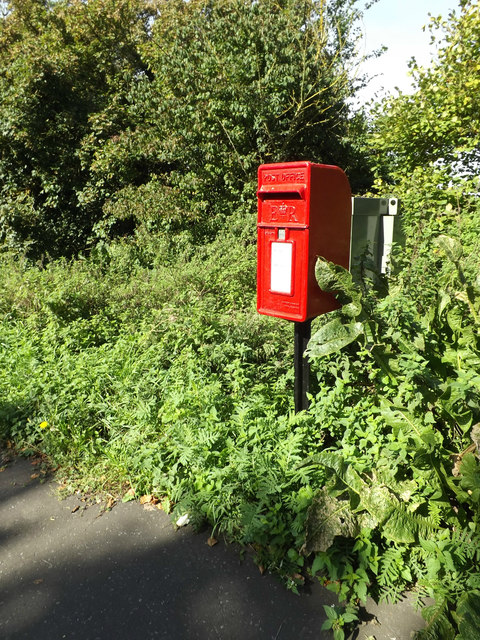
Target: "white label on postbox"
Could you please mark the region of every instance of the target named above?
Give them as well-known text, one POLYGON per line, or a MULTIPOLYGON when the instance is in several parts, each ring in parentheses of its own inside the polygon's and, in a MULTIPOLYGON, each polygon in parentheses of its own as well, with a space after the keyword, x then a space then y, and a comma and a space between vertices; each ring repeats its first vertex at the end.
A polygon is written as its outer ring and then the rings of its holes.
POLYGON ((292 272, 293 244, 289 242, 271 242, 271 274, 270 289, 272 292, 281 293, 288 295, 292 295, 292 272))

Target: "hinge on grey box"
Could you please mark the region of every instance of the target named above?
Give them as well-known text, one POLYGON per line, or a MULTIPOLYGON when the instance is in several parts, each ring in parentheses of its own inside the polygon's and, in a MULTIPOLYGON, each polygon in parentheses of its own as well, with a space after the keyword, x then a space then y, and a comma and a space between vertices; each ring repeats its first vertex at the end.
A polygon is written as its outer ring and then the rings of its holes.
POLYGON ((354 278, 359 277, 362 263, 368 276, 375 278, 377 274, 385 274, 389 272, 390 253, 393 243, 401 243, 402 239, 399 215, 399 202, 397 198, 376 198, 354 197, 352 201, 352 224, 350 250, 350 270, 354 278))

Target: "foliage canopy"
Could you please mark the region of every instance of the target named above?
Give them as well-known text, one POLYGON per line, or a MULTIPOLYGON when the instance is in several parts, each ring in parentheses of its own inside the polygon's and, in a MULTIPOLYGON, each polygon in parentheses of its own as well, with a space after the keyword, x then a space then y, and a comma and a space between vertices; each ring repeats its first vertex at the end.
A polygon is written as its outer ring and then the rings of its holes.
POLYGON ((362 127, 361 118, 352 116, 347 102, 356 89, 352 71, 356 48, 358 12, 350 0, 306 0, 302 1, 192 0, 115 0, 40 2, 36 0, 13 0, 0 23, 0 180, 0 234, 7 245, 28 248, 32 255, 73 253, 102 236, 128 232, 140 224, 170 232, 194 225, 197 234, 214 234, 231 210, 250 198, 256 168, 260 162, 306 158, 340 164, 359 184, 367 184, 370 177, 351 133, 362 127))
POLYGON ((431 41, 437 48, 431 65, 426 68, 420 67, 413 58, 410 67, 416 89, 412 95, 399 95, 378 106, 374 116, 371 144, 380 152, 377 157, 388 157, 391 161, 389 169, 405 176, 418 168, 430 168, 435 165, 449 170, 450 177, 460 172, 468 176, 477 176, 480 157, 480 58, 480 8, 478 0, 463 0, 457 14, 454 10, 446 19, 440 17, 432 18, 430 23, 431 41))
POLYGON ((143 67, 137 48, 140 41, 147 37, 150 9, 147 3, 127 0, 111 3, 104 1, 85 3, 75 0, 50 3, 34 0, 15 0, 8 4, 9 12, 0 19, 0 96, 1 108, 0 129, 0 233, 4 244, 25 248, 37 255, 48 252, 53 255, 77 251, 84 246, 93 223, 99 214, 94 207, 82 205, 79 199, 79 190, 87 175, 79 155, 82 141, 92 128, 91 115, 100 111, 113 101, 119 100, 122 90, 143 67))

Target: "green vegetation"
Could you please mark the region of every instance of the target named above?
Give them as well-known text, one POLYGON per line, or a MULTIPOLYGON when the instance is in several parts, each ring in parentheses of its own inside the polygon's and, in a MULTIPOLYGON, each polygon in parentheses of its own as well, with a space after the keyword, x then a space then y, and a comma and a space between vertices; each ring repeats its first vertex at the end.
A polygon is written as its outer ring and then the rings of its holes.
POLYGON ((73 486, 92 491, 154 493, 176 517, 188 513, 194 525, 207 522, 216 533, 252 546, 259 566, 276 571, 294 591, 315 576, 338 594, 340 606, 328 608, 325 624, 339 640, 351 629, 367 596, 396 600, 406 588, 435 599, 435 605, 424 610, 428 625, 418 638, 475 638, 480 598, 480 320, 478 160, 479 138, 478 84, 480 25, 478 0, 462 1, 458 15, 431 21, 439 55, 431 69, 412 67, 418 91, 380 104, 370 116, 352 112, 358 11, 351 0, 292 2, 231 0, 142 2, 138 0, 59 1, 15 0, 0 21, 0 283, 0 440, 28 453, 41 451, 73 486), (342 308, 315 321, 309 349, 314 379, 310 410, 296 415, 293 409, 292 324, 255 313, 255 171, 261 162, 304 158, 344 167, 356 192, 396 196, 402 200, 406 246, 396 252, 394 276, 354 284, 348 272, 320 260, 316 269, 321 288, 337 292, 342 308))
POLYGON ((425 612, 433 624, 421 637, 431 637, 439 615, 444 629, 453 627, 446 613, 462 597, 474 607, 480 586, 479 467, 480 428, 477 423, 480 412, 479 336, 480 285, 470 286, 464 275, 461 243, 445 235, 438 238, 439 259, 452 267, 448 278, 437 277, 438 301, 426 316, 419 313, 410 293, 406 292, 401 278, 391 281, 388 295, 380 297, 358 290, 348 273, 325 262, 318 265, 318 279, 323 287, 340 291, 346 303, 312 338, 309 348, 312 361, 317 365, 320 390, 311 409, 312 419, 326 431, 324 447, 305 464, 330 469, 329 480, 312 502, 307 519, 305 551, 317 553, 311 571, 323 571, 342 600, 365 599, 367 592, 395 601, 409 585, 415 585, 420 599, 424 594, 436 598, 436 607, 425 612), (350 353, 329 353, 332 332, 324 329, 337 322, 351 332, 352 316, 356 319, 356 330, 350 337, 350 353), (333 544, 337 535, 346 538, 341 544, 333 544))
POLYGON ((170 234, 188 226, 195 245, 217 232, 231 212, 240 207, 250 211, 257 165, 266 161, 309 158, 333 162, 350 171, 352 181, 368 187, 370 175, 354 139, 363 122, 349 113, 348 101, 356 86, 352 82, 358 13, 349 0, 332 1, 306 0, 299 5, 292 0, 251 2, 244 0, 191 0, 97 0, 86 3, 79 0, 11 0, 9 12, 0 23, 0 107, 3 115, 0 136, 0 169, 1 183, 0 236, 8 246, 25 249, 31 257, 70 255, 114 235, 127 233, 138 227, 170 234))

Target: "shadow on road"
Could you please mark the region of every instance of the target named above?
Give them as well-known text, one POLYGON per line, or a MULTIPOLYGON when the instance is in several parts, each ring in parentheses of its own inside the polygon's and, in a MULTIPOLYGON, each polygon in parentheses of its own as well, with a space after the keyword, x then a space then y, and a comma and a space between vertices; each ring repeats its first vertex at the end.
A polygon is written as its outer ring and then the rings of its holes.
POLYGON ((335 597, 317 584, 313 585, 311 594, 299 597, 288 591, 272 576, 260 574, 250 559, 242 560, 235 548, 221 543, 211 548, 206 543, 208 533, 196 534, 188 527, 175 532, 168 516, 158 510, 146 511, 137 503, 121 504, 102 515, 98 506, 72 511, 80 502, 75 496, 61 502, 56 498, 51 484, 31 480, 32 468, 26 460, 17 459, 0 474, 0 636, 5 640, 29 639, 48 640, 67 638, 84 640, 115 639, 142 640, 152 638, 215 640, 250 640, 264 639, 289 640, 330 638, 329 634, 319 631, 325 616, 321 603, 334 603, 335 597))

